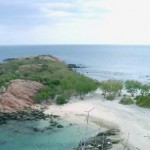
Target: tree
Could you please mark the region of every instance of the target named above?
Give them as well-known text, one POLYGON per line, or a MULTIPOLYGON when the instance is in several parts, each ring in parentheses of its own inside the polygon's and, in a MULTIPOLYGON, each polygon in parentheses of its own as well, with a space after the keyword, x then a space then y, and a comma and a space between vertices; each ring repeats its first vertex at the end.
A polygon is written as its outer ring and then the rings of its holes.
POLYGON ((78 76, 78 77, 75 83, 74 82, 75 86, 75 88, 78 96, 79 94, 81 100, 82 99, 83 99, 85 95, 89 93, 90 92, 92 92, 96 90, 97 88, 97 86, 96 81, 82 75, 78 76))
POLYGON ((150 108, 150 94, 146 94, 148 95, 142 95, 136 96, 135 101, 136 99, 136 104, 141 107, 148 108, 150 108))
POLYGON ((109 96, 113 98, 117 95, 115 94, 120 94, 123 87, 122 81, 118 80, 106 80, 101 82, 100 83, 100 88, 103 92, 104 96, 104 98, 107 96, 109 96))
POLYGON ((108 81, 101 81, 100 84, 100 88, 102 91, 105 99, 107 92, 109 92, 109 85, 108 81))
POLYGON ((139 82, 134 80, 129 80, 125 81, 125 87, 128 93, 129 92, 130 93, 133 98, 134 96, 137 92, 140 88, 141 90, 141 85, 143 85, 139 82))
POLYGON ((143 84, 141 87, 141 93, 142 95, 146 95, 149 94, 150 86, 147 84, 143 84))
POLYGON ((58 96, 56 99, 56 103, 60 105, 67 103, 66 102, 66 100, 64 96, 58 96))
POLYGON ((128 96, 125 96, 124 98, 123 96, 119 102, 120 104, 129 105, 134 104, 134 103, 133 99, 128 96))

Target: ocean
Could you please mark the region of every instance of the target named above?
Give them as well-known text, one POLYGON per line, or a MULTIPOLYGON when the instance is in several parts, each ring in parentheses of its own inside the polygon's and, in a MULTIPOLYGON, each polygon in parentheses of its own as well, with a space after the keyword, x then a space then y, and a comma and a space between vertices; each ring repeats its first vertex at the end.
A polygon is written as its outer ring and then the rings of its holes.
POLYGON ((150 46, 129 45, 73 45, 29 45, 25 46, 21 45, 23 46, 0 46, 0 61, 1 61, 7 58, 22 57, 39 55, 40 54, 50 54, 55 56, 62 60, 66 63, 70 63, 81 64, 87 67, 83 69, 79 69, 78 71, 88 76, 98 80, 117 79, 124 80, 129 79, 133 79, 138 80, 142 82, 150 82, 150 68, 149 70, 150 62, 150 46))

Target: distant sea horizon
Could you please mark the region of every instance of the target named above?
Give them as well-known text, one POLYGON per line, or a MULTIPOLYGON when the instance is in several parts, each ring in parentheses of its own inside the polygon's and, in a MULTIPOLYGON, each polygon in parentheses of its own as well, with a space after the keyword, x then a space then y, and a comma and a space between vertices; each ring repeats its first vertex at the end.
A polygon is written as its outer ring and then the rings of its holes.
POLYGON ((87 45, 81 44, 77 45, 73 44, 66 45, 68 44, 61 44, 45 45, 39 44, 41 45, 1 45, 0 48, 0 61, 1 63, 4 59, 11 58, 26 57, 38 55, 52 55, 60 59, 66 63, 81 64, 85 66, 86 66, 86 68, 77 70, 81 73, 98 80, 117 79, 122 80, 131 79, 138 80, 142 82, 150 82, 150 71, 149 67, 150 61, 150 45, 119 45, 113 44, 105 45, 94 45, 89 44, 87 45))

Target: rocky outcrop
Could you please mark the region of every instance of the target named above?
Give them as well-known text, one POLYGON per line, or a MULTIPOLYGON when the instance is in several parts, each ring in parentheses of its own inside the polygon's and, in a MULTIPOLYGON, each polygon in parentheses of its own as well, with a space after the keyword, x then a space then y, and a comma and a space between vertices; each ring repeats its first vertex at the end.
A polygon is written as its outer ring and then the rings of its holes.
POLYGON ((41 60, 52 61, 56 62, 60 62, 61 61, 57 58, 51 55, 41 55, 37 57, 41 60))
POLYGON ((10 84, 5 91, 1 92, 0 95, 0 111, 12 111, 22 109, 26 107, 29 107, 34 103, 33 98, 33 97, 40 88, 42 88, 43 85, 40 83, 33 81, 27 80, 15 79, 17 80, 12 80, 10 84))
POLYGON ((40 110, 27 108, 27 109, 22 110, 9 113, 3 112, 0 113, 0 125, 5 124, 7 124, 8 121, 13 120, 20 121, 24 121, 29 120, 27 121, 31 120, 30 121, 43 119, 46 120, 44 119, 49 118, 53 117, 50 115, 46 115, 43 113, 44 112, 40 110))
POLYGON ((79 68, 86 68, 86 67, 80 64, 79 65, 73 64, 68 64, 68 68, 72 69, 79 68))
POLYGON ((94 137, 92 137, 86 140, 80 141, 79 145, 76 150, 80 150, 84 149, 89 150, 104 150, 111 149, 113 146, 113 144, 118 144, 120 142, 119 135, 118 137, 120 130, 118 129, 111 129, 104 132, 101 132, 94 137))

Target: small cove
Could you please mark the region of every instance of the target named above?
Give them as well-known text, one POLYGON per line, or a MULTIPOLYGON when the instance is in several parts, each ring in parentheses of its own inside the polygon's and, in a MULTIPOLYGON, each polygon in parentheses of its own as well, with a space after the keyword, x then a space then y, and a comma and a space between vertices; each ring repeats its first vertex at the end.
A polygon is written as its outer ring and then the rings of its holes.
MULTIPOLYGON (((15 150, 43 150, 50 150, 48 149, 55 150, 69 150, 75 148, 83 137, 85 130, 85 126, 87 125, 69 124, 71 123, 60 119, 56 119, 59 123, 65 127, 63 128, 52 127, 51 129, 46 129, 50 124, 48 118, 47 120, 31 121, 9 121, 7 125, 1 125, 0 128, 0 134, 1 132, 0 141, 0 149, 3 150, 10 150, 8 149, 15 150), (39 131, 38 132, 32 131, 33 127, 39 129, 39 131)), ((90 132, 91 131, 95 131, 94 127, 89 127, 90 132)))

